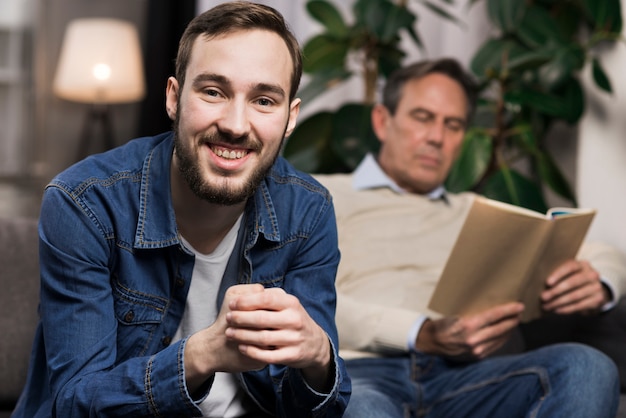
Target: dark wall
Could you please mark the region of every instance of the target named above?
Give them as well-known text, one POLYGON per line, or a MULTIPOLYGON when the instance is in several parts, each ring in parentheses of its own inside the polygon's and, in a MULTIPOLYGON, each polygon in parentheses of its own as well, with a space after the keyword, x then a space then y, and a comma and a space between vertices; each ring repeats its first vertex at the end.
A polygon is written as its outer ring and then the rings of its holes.
POLYGON ((165 111, 165 89, 167 77, 174 75, 175 69, 174 63, 178 46, 178 42, 187 24, 195 15, 196 4, 195 0, 180 0, 175 2, 168 0, 151 0, 147 9, 146 46, 144 50, 146 68, 150 69, 146 72, 147 93, 146 100, 142 103, 139 122, 138 135, 152 135, 171 129, 171 123, 165 111))

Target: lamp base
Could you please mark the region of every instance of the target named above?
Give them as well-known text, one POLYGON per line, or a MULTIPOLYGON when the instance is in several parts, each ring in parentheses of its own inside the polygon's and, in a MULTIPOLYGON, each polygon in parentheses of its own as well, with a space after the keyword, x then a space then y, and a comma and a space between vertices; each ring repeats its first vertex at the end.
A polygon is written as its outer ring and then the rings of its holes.
POLYGON ((81 160, 91 154, 90 146, 97 135, 96 131, 99 127, 101 131, 102 144, 104 145, 104 150, 112 149, 115 145, 113 133, 112 121, 109 106, 105 104, 93 104, 89 109, 86 115, 83 127, 78 150, 77 160, 81 160))

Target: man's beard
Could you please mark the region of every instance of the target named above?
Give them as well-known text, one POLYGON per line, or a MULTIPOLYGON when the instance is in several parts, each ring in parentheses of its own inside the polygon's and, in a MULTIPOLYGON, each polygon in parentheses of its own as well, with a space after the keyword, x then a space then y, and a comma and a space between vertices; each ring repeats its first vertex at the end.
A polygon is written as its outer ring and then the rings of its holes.
MULTIPOLYGON (((240 186, 234 186, 225 181, 220 184, 211 184, 203 178, 202 171, 193 147, 180 139, 178 132, 178 120, 174 121, 174 148, 178 161, 178 168, 183 178, 196 196, 210 203, 229 206, 244 202, 253 195, 270 170, 279 154, 284 136, 273 158, 261 162, 240 186)), ((208 134, 202 137, 200 143, 205 144, 226 143, 239 145, 248 142, 248 138, 236 138, 219 131, 214 134, 208 134)), ((258 151, 261 145, 256 145, 250 148, 258 151)), ((216 180, 226 180, 228 176, 224 175, 216 180)), ((206 146, 200 144, 196 146, 206 146)))

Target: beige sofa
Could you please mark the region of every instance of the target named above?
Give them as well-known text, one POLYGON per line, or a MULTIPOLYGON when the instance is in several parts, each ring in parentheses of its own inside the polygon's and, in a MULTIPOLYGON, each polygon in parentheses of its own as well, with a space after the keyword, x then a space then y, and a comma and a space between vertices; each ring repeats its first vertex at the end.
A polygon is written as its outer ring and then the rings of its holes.
MULTIPOLYGON (((39 287, 37 219, 0 218, 0 329, 2 334, 0 340, 0 418, 8 417, 15 404, 25 382, 31 345, 37 323, 37 311, 39 287)), ((599 318, 593 319, 586 318, 561 324, 547 332, 544 324, 534 323, 523 328, 527 346, 533 346, 563 340, 577 340, 596 346, 614 358, 620 369, 622 380, 622 391, 626 393, 626 302, 622 301, 616 310, 599 318)), ((626 395, 622 394, 619 417, 626 418, 626 395)))

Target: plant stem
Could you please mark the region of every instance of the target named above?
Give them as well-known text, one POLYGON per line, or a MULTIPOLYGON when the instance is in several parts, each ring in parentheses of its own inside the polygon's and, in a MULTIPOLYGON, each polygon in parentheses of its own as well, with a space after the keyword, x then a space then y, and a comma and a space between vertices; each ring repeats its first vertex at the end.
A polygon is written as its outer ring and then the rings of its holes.
POLYGON ((374 40, 370 39, 366 44, 364 50, 363 68, 365 97, 364 100, 366 104, 374 104, 376 99, 376 90, 378 78, 378 51, 374 40))

